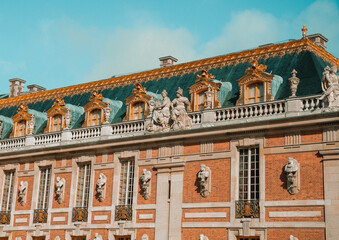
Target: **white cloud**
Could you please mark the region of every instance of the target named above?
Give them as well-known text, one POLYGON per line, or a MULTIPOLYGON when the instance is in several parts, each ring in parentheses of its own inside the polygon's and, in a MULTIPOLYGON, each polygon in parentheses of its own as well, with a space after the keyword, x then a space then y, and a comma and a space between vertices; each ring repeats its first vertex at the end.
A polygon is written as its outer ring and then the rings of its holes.
POLYGON ((286 23, 281 22, 272 15, 268 13, 264 13, 256 10, 246 10, 233 15, 230 22, 227 23, 219 37, 210 41, 206 46, 206 49, 204 55, 209 56, 218 55, 255 47, 262 44, 279 41, 283 39, 286 26, 286 23))
POLYGON ((91 73, 86 80, 90 80, 104 78, 113 75, 132 72, 159 67, 159 62, 158 58, 164 56, 171 55, 179 59, 180 62, 190 61, 196 57, 194 49, 194 39, 190 33, 184 29, 176 29, 172 30, 166 28, 154 27, 152 28, 130 29, 118 29, 112 34, 110 34, 104 42, 103 45, 97 48, 99 55, 99 61, 94 67, 91 73))

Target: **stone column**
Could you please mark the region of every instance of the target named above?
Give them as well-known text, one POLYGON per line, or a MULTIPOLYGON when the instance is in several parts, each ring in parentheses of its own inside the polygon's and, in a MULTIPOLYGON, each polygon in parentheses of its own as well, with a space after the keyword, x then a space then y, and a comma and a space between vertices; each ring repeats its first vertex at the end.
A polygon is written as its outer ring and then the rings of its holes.
POLYGON ((339 221, 339 152, 338 148, 333 150, 323 150, 319 152, 323 157, 324 182, 325 211, 326 236, 326 240, 334 240, 338 239, 339 233, 338 223, 339 221))
POLYGON ((166 164, 161 164, 154 166, 157 170, 157 189, 156 204, 156 208, 155 239, 181 240, 182 205, 183 185, 183 179, 184 163, 168 163, 166 164), (169 181, 171 182, 169 187, 169 181))

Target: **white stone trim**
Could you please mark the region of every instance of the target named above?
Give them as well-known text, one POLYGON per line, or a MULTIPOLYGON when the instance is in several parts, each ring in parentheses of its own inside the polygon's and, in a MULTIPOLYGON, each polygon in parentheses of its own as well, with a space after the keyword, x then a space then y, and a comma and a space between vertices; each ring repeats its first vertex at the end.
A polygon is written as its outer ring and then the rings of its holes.
POLYGON ((95 215, 94 218, 95 221, 100 221, 107 220, 108 219, 108 215, 95 215))
POLYGON ((153 214, 139 214, 139 219, 142 220, 148 220, 153 219, 153 214))
POLYGON ((191 208, 224 208, 231 207, 231 202, 207 202, 205 203, 184 203, 182 204, 182 208, 190 209, 191 208))
POLYGON ((145 205, 136 205, 136 209, 138 210, 151 209, 156 209, 156 205, 154 204, 149 204, 145 205))
MULTIPOLYGON (((325 228, 326 226, 324 222, 274 222, 258 223, 252 222, 251 224, 251 228, 294 228, 325 228)), ((241 223, 219 222, 183 222, 182 225, 183 228, 242 228, 242 224, 241 223)))
POLYGON ((185 218, 226 218, 227 215, 226 212, 199 212, 195 213, 185 213, 185 218))
POLYGON ((290 201, 268 201, 264 202, 264 206, 266 207, 281 206, 288 206, 286 207, 295 206, 323 206, 325 205, 325 201, 323 200, 292 200, 290 201))
POLYGON ((28 219, 29 218, 16 218, 15 221, 17 223, 27 223, 28 219))
POLYGON ((56 222, 62 222, 66 221, 66 217, 61 217, 63 216, 59 217, 53 217, 53 221, 56 222))
POLYGON ((296 217, 317 217, 321 216, 321 211, 270 211, 269 213, 269 217, 281 218, 296 217))

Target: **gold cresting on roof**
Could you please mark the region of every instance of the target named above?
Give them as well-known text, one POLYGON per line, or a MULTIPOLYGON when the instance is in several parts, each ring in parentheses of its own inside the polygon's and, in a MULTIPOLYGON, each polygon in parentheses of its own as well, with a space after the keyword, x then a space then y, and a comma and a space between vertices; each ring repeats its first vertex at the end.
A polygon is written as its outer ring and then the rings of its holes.
POLYGON ((278 44, 273 44, 252 49, 220 56, 214 57, 176 65, 127 75, 120 76, 93 82, 76 85, 47 91, 0 100, 0 108, 14 106, 18 105, 22 102, 29 103, 33 103, 43 101, 50 99, 61 98, 89 92, 102 90, 116 87, 145 82, 153 80, 158 80, 162 78, 169 78, 175 76, 199 72, 204 69, 209 70, 213 68, 221 68, 230 65, 236 65, 240 63, 252 61, 254 59, 264 59, 277 56, 282 56, 286 54, 299 53, 303 51, 309 51, 320 57, 324 60, 339 67, 339 59, 338 59, 306 38, 278 44))

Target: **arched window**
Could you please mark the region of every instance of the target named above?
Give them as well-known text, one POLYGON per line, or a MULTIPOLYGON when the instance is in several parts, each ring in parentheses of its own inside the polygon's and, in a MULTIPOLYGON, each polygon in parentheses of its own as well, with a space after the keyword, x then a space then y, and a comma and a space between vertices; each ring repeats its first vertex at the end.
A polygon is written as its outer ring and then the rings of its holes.
POLYGON ((22 120, 18 122, 17 127, 16 137, 18 137, 25 136, 26 134, 26 120, 22 120))
POLYGON ((102 124, 101 123, 101 109, 95 109, 91 111, 90 114, 90 126, 94 126, 102 124))
POLYGON ((256 103, 263 102, 263 95, 264 97, 263 88, 263 83, 257 82, 258 83, 254 83, 248 86, 247 91, 248 89, 248 92, 247 97, 248 95, 247 102, 245 102, 249 104, 252 103, 256 103))
POLYGON ((61 131, 62 129, 62 116, 61 114, 57 114, 53 116, 52 129, 52 131, 61 131))
POLYGON ((144 117, 145 103, 143 102, 137 102, 133 104, 132 111, 132 120, 134 120, 143 119, 144 117))

